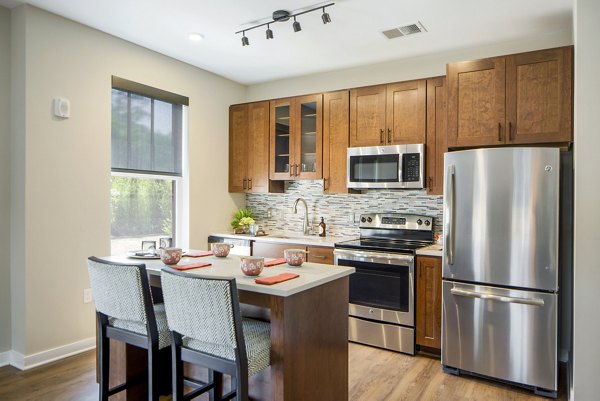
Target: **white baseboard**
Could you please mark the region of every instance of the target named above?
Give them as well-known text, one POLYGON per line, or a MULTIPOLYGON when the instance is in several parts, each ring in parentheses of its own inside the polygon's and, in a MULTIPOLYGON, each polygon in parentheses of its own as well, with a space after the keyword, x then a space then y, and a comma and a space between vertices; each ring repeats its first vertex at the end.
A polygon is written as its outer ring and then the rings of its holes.
POLYGON ((8 352, 4 352, 0 353, 0 367, 6 366, 6 365, 10 364, 10 351, 6 351, 8 352))
MULTIPOLYGON (((21 370, 26 370, 80 353, 95 348, 96 344, 96 337, 92 337, 80 341, 26 356, 14 351, 10 351, 9 359, 9 363, 13 366, 21 370)), ((2 355, 0 354, 0 359, 2 355)))

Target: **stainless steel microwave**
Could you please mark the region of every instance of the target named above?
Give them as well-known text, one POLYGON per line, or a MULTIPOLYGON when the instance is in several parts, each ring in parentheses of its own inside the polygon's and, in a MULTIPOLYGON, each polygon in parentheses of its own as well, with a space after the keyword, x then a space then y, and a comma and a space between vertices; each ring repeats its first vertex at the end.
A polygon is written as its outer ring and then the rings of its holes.
POLYGON ((422 189, 424 180, 424 167, 425 161, 424 154, 425 146, 421 144, 412 144, 408 145, 399 145, 347 148, 347 187, 359 189, 374 188, 405 189, 422 189))

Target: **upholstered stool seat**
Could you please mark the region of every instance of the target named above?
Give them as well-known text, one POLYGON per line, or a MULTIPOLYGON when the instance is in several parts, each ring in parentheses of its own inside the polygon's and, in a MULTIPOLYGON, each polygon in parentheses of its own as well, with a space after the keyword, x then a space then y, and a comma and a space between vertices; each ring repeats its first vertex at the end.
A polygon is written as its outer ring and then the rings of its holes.
POLYGON ((234 278, 200 276, 177 271, 171 268, 163 268, 161 276, 163 293, 168 322, 172 335, 173 401, 190 400, 206 391, 211 391, 211 400, 228 400, 234 397, 239 401, 248 401, 248 377, 259 372, 270 365, 270 324, 259 320, 241 318, 236 282, 234 278), (183 361, 209 368, 209 382, 200 384, 183 377, 183 361), (221 394, 222 373, 232 377, 232 391, 225 395, 221 394), (183 395, 184 384, 195 388, 190 393, 183 395))

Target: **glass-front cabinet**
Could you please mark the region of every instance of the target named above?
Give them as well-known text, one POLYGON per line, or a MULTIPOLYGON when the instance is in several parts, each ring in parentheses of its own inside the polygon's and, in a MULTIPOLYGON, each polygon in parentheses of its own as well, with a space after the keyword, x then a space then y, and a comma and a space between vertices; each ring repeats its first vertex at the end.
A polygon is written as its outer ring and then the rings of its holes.
POLYGON ((270 178, 274 180, 317 179, 322 177, 322 94, 271 101, 271 149, 270 178))

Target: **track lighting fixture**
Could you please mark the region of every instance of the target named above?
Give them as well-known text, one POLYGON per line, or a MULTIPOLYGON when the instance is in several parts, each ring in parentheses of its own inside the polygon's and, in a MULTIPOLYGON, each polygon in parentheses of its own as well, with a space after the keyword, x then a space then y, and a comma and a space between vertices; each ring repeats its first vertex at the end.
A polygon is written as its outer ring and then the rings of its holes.
POLYGON ((330 23, 331 21, 330 15, 326 12, 325 7, 323 7, 323 13, 321 17, 324 24, 330 23))
POLYGON ((294 21, 292 25, 294 32, 298 32, 302 30, 300 23, 296 19, 297 16, 309 13, 313 11, 320 10, 324 11, 321 16, 324 25, 331 22, 331 16, 326 12, 326 8, 334 5, 336 3, 331 3, 299 12, 293 14, 285 10, 277 10, 272 13, 272 20, 240 31, 237 31, 236 34, 242 33, 242 46, 249 46, 249 39, 245 36, 245 32, 263 26, 267 25, 266 35, 266 39, 274 39, 273 31, 270 27, 270 24, 277 22, 283 22, 287 21, 292 17, 294 21))
POLYGON ((294 19, 293 28, 294 32, 298 32, 301 31, 301 27, 300 23, 296 21, 296 17, 294 15, 294 19))

